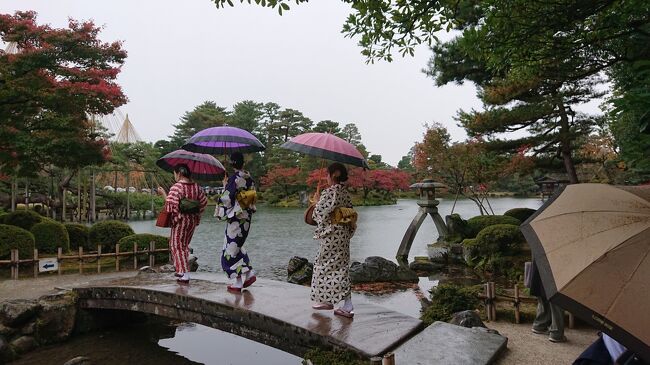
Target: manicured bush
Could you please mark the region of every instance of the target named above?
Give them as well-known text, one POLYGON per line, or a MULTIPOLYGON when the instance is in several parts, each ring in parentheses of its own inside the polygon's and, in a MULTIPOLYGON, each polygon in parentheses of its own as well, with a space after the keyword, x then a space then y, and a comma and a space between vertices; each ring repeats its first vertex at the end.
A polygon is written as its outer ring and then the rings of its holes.
MULTIPOLYGON (((135 244, 139 251, 148 249, 149 243, 153 241, 156 249, 169 248, 169 241, 168 237, 158 235, 148 234, 134 234, 123 238, 119 240, 120 252, 132 251, 135 244)), ((169 259, 169 253, 163 252, 156 254, 156 262, 159 263, 167 262, 169 259)))
POLYGON ((134 234, 133 229, 126 223, 119 221, 103 221, 92 226, 89 231, 89 239, 91 247, 96 247, 101 244, 103 252, 113 252, 116 244, 123 238, 134 234))
POLYGON ((44 253, 52 254, 57 252, 58 247, 62 248, 64 252, 68 252, 70 244, 68 233, 63 224, 57 222, 45 221, 36 224, 32 227, 31 232, 34 236, 35 240, 35 247, 39 250, 39 254, 44 253))
POLYGON ((519 225, 522 223, 517 219, 509 216, 495 215, 486 215, 482 216, 478 216, 471 218, 467 221, 467 227, 466 234, 465 238, 473 238, 477 237, 478 233, 485 228, 492 225, 503 224, 519 225))
POLYGON ((509 210, 504 213, 504 216, 509 216, 517 219, 521 222, 523 223, 525 221, 537 211, 535 209, 525 208, 514 208, 509 210))
POLYGON ((11 225, 16 226, 22 228, 26 230, 30 230, 35 224, 42 222, 43 218, 42 216, 35 212, 30 210, 17 210, 6 215, 3 219, 3 224, 11 225))
POLYGON ((480 302, 478 296, 479 287, 464 287, 453 284, 442 284, 431 290, 431 304, 422 312, 421 319, 425 323, 430 324, 436 321, 442 321, 446 322, 450 320, 453 313, 466 310, 473 310, 477 308, 480 302))
POLYGON ((518 225, 508 224, 498 224, 489 226, 480 231, 476 238, 476 246, 479 250, 479 254, 488 255, 495 253, 499 253, 503 255, 515 254, 519 252, 522 244, 525 240, 520 230, 518 225))
POLYGON ((78 250, 79 247, 83 247, 84 250, 91 251, 97 247, 91 247, 89 239, 89 229, 87 226, 80 224, 66 223, 65 227, 68 233, 70 242, 70 249, 74 251, 74 250, 78 250))
POLYGON ((8 215, 8 213, 7 213, 3 211, 4 212, 0 212, 0 224, 5 224, 4 221, 8 215))
POLYGON ((34 237, 32 233, 19 227, 8 225, 0 224, 0 259, 10 259, 10 249, 19 249, 19 258, 33 258, 35 243, 34 237))

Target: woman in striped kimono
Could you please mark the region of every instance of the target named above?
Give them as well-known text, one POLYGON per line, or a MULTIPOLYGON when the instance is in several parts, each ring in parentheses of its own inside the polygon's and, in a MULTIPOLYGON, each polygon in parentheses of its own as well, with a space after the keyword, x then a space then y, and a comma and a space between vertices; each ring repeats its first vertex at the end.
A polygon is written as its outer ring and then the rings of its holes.
MULTIPOLYGON (((164 210, 171 214, 171 233, 169 241, 170 249, 174 265, 176 272, 177 282, 181 284, 188 284, 190 279, 189 268, 189 245, 196 227, 200 222, 200 218, 207 204, 207 199, 200 186, 191 180, 191 173, 187 165, 179 164, 174 169, 174 176, 176 183, 171 187, 169 192, 166 196, 164 210), (179 205, 182 198, 185 198, 199 202, 199 213, 181 213, 179 205)), ((166 192, 160 186, 157 191, 164 196, 166 192)))
POLYGON ((250 174, 243 170, 244 158, 241 153, 235 152, 230 157, 230 165, 236 170, 231 176, 224 180, 224 191, 218 200, 215 215, 218 219, 227 221, 221 259, 221 267, 229 278, 235 282, 227 287, 229 291, 239 293, 244 288, 248 287, 257 280, 247 252, 243 247, 249 233, 252 216, 256 210, 254 203, 244 206, 237 198, 238 193, 242 191, 255 190, 255 184, 250 174))

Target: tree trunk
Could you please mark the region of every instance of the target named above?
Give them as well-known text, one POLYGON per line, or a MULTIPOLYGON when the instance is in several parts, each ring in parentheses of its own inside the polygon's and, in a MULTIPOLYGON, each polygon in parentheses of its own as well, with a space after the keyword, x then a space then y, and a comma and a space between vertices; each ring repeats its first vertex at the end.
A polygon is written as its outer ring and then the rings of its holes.
POLYGON ((126 218, 127 222, 130 218, 130 171, 127 172, 126 181, 126 218))
POLYGON ((564 104, 559 101, 558 106, 560 117, 560 150, 570 184, 575 184, 579 183, 574 162, 572 158, 571 142, 569 121, 564 104))
POLYGON ((11 210, 13 213, 16 209, 17 191, 17 178, 15 177, 13 177, 11 185, 11 210))
POLYGON ((90 207, 89 218, 89 222, 93 223, 95 222, 96 210, 96 200, 95 181, 95 177, 94 170, 91 171, 90 192, 90 201, 89 203, 90 207))

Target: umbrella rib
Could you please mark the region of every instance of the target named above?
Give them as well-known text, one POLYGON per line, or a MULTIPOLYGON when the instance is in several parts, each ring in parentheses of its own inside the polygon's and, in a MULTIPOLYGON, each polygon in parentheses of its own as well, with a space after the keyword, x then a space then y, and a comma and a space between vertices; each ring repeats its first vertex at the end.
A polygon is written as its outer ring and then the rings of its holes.
POLYGON ((631 280, 644 262, 648 259, 648 255, 650 251, 646 251, 644 255, 643 259, 641 259, 635 268, 627 279, 625 283, 621 288, 617 294, 617 295, 610 306, 609 305, 605 313, 609 313, 610 309, 617 303, 619 299, 622 295, 624 291, 629 285, 631 280))

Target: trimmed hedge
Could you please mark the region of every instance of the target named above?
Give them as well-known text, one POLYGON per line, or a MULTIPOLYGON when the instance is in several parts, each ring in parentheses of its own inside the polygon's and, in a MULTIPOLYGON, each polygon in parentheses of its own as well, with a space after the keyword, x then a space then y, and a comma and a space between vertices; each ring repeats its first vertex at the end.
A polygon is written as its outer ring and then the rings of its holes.
POLYGON ((57 222, 47 221, 43 221, 43 222, 35 224, 30 231, 34 235, 36 248, 39 250, 39 253, 46 253, 50 254, 57 253, 57 248, 59 247, 63 248, 63 252, 68 252, 70 243, 68 233, 63 224, 57 222))
POLYGON ((84 250, 91 251, 97 247, 91 247, 89 239, 89 229, 87 226, 80 224, 67 223, 64 225, 69 235, 70 247, 71 250, 78 250, 79 247, 83 247, 84 250))
POLYGON ((465 238, 476 238, 479 233, 485 228, 489 226, 501 224, 520 225, 521 221, 515 218, 509 216, 497 215, 486 215, 482 216, 478 216, 471 218, 467 221, 467 229, 465 238))
POLYGON ((485 255, 485 256, 497 253, 504 255, 519 253, 522 243, 526 240, 520 230, 518 225, 508 224, 497 224, 485 228, 476 236, 476 246, 479 252, 479 255, 485 255))
POLYGON ((529 217, 533 215, 536 211, 535 209, 525 208, 514 208, 509 210, 504 213, 504 216, 509 216, 517 219, 522 223, 526 221, 529 217))
MULTIPOLYGON (((144 234, 134 234, 123 238, 119 240, 120 252, 132 251, 135 244, 139 251, 148 249, 149 243, 153 241, 156 249, 169 248, 169 241, 168 237, 146 233, 144 234)), ((158 263, 167 262, 169 261, 169 252, 162 252, 156 254, 155 258, 158 263)))
POLYGON ((126 223, 119 221, 103 221, 92 226, 89 231, 89 240, 91 247, 97 247, 98 245, 102 245, 102 252, 114 252, 115 246, 121 239, 127 236, 133 235, 134 233, 133 229, 126 223))
POLYGON ((43 217, 39 214, 31 210, 19 210, 9 213, 3 217, 3 224, 11 225, 16 226, 22 228, 26 230, 30 230, 34 225, 43 221, 43 217))
POLYGON ((32 258, 34 253, 35 241, 33 234, 28 231, 16 226, 0 224, 0 259, 10 259, 10 249, 19 249, 19 258, 32 258))

